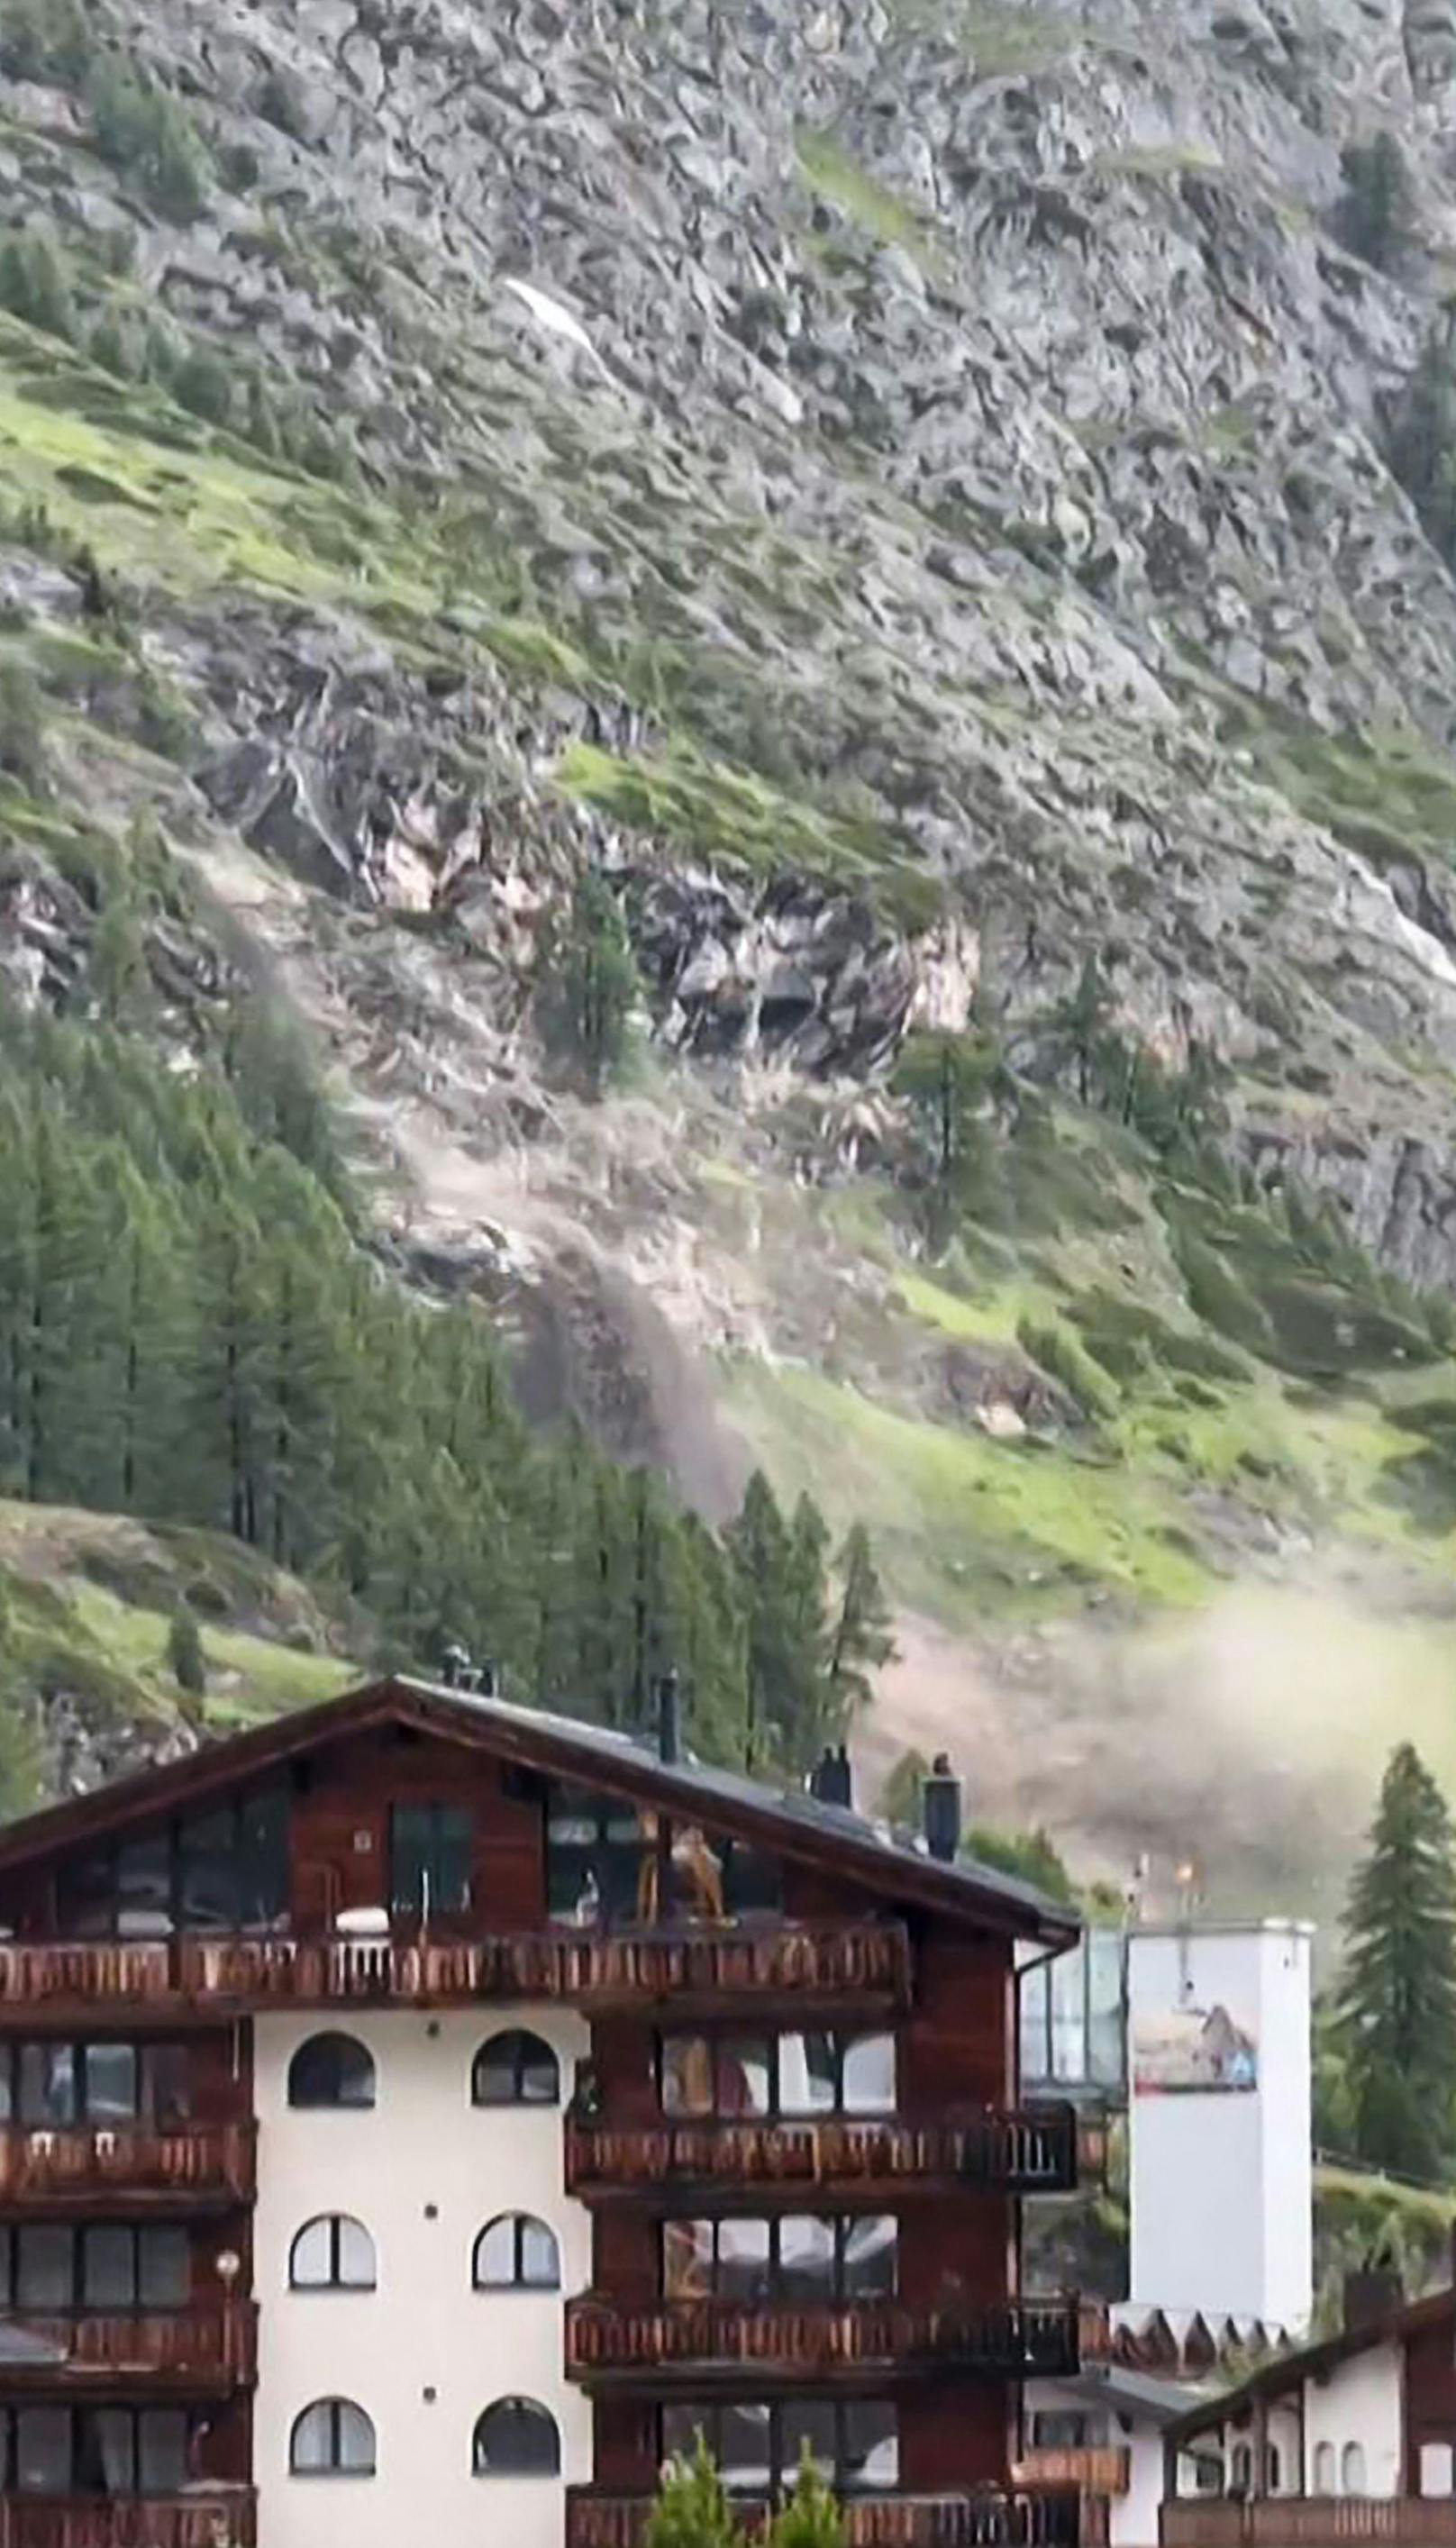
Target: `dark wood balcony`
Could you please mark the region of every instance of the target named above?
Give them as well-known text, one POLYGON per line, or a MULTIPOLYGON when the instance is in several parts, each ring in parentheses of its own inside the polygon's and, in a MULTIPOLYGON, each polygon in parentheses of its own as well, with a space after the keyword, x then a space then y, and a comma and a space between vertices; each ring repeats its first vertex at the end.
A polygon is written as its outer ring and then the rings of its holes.
POLYGON ((52 2214, 91 2207, 100 2199, 123 2198, 129 2210, 182 2212, 205 2211, 252 2201, 255 2187, 255 2127, 250 2121, 222 2125, 154 2126, 140 2123, 49 2129, 0 2128, 0 2213, 11 2215, 31 2208, 52 2214))
POLYGON ((604 2010, 670 2003, 681 2014, 781 2003, 798 2014, 812 2007, 889 2012, 908 2002, 910 1974, 908 1940, 901 1924, 864 1922, 826 1927, 755 1921, 738 1926, 603 1931, 563 1928, 468 1941, 441 1937, 301 1940, 288 1937, 185 1938, 131 1942, 0 1943, 0 2017, 109 2013, 228 2015, 266 2006, 409 2005, 425 2007, 545 1999, 604 2010))
POLYGON ((1456 2499, 1272 2498, 1255 2502, 1190 2501, 1164 2503, 1160 2512, 1161 2548, 1350 2548, 1350 2543, 1385 2543, 1385 2548, 1452 2548, 1456 2540, 1456 2499))
POLYGON ((833 2377, 850 2383, 956 2369, 1015 2379, 1067 2376, 1079 2367, 1077 2308, 1074 2302, 1014 2302, 982 2308, 921 2309, 892 2301, 797 2307, 713 2301, 665 2302, 641 2309, 621 2308, 590 2296, 567 2304, 566 2366, 569 2377, 591 2386, 656 2384, 681 2372, 698 2381, 753 2379, 782 2385, 833 2377))
POLYGON ((233 2302, 179 2310, 139 2311, 8 2312, 0 2317, 0 2395, 47 2392, 58 2399, 82 2386, 90 2393, 141 2381, 147 2389, 225 2395, 253 2383, 256 2367, 256 2309, 251 2303, 233 2302))
MULTIPOLYGON (((843 2505, 847 2548, 1090 2548, 1077 2493, 1033 2494, 989 2489, 966 2494, 927 2496, 891 2495, 851 2499, 843 2505)), ((568 2490, 567 2548, 639 2548, 652 2507, 651 2499, 616 2496, 588 2487, 568 2490)), ((750 2536, 764 2530, 772 2514, 767 2502, 735 2501, 735 2513, 750 2536)))
POLYGON ((257 2534, 255 2498, 249 2488, 201 2488, 177 2498, 89 2500, 76 2498, 0 2497, 0 2548, 255 2548, 257 2534))
POLYGON ((1113 2445, 1098 2447, 1030 2450, 1013 2466, 1013 2483, 1020 2489, 1038 2492, 1066 2488, 1094 2498, 1119 2499, 1129 2494, 1132 2472, 1132 2456, 1129 2448, 1113 2445))
POLYGON ((587 2201, 625 2196, 639 2202, 657 2195, 675 2204, 693 2194, 814 2195, 842 2201, 893 2192, 897 2198, 918 2193, 936 2194, 968 2184, 1020 2193, 1068 2190, 1076 2181, 1078 2124, 1070 2106, 989 2111, 922 2128, 894 2120, 676 2121, 639 2129, 571 2120, 566 2135, 567 2189, 587 2201))

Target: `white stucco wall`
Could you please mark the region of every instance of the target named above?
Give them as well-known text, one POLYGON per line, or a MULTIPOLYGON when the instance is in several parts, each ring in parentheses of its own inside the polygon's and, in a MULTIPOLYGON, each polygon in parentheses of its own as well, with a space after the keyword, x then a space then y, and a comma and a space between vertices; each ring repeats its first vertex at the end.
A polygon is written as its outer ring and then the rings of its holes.
POLYGON ((1139 2308, 1262 2320, 1294 2330, 1307 2323, 1313 2301, 1313 2265, 1310 2055, 1312 1932, 1302 1923, 1270 1922, 1241 1928, 1134 1930, 1130 1944, 1130 2025, 1134 2061, 1139 2039, 1180 2011, 1207 2011, 1221 2005, 1257 2041, 1258 2084, 1252 2091, 1138 2091, 1130 2099, 1131 2301, 1139 2308))
POLYGON ((1162 2428, 1148 2419, 1135 2417, 1125 2424, 1120 2419, 1113 2438, 1130 2450, 1130 2485, 1126 2496, 1112 2502, 1110 2521, 1111 2548, 1157 2548, 1159 2533, 1159 2509, 1163 2497, 1164 2449, 1162 2428))
POLYGON ((1305 2383, 1307 2491, 1315 2492, 1315 2451, 1320 2441, 1333 2445, 1337 2487, 1343 2492, 1341 2470, 1344 2447, 1359 2442, 1365 2454, 1365 2496, 1385 2499, 1401 2492, 1403 2447, 1402 2354, 1395 2345, 1375 2346, 1336 2367, 1324 2383, 1305 2383))
POLYGON ((591 2410, 563 2378, 563 2302, 591 2281, 590 2215, 563 2193, 563 2115, 576 2061, 589 2051, 589 2029, 569 2011, 525 2009, 511 2012, 351 2013, 336 2024, 368 2046, 377 2065, 378 2099, 373 2111, 292 2111, 285 2100, 288 2063, 301 2041, 335 2024, 319 2017, 264 2016, 255 2021, 255 2100, 259 2131, 254 2281, 260 2316, 254 2457, 261 2540, 282 2548, 394 2548, 417 2538, 423 2548, 467 2548, 489 2539, 517 2548, 562 2548, 565 2485, 591 2476, 591 2410), (472 2476, 472 2434, 478 2414, 499 2396, 530 2396, 554 2413, 562 2436, 562 2480, 490 2480, 472 2476), (563 2109, 473 2109, 470 2067, 479 2045, 505 2026, 527 2028, 554 2047, 562 2065, 563 2109), (529 2212, 552 2227, 562 2254, 561 2294, 475 2293, 470 2279, 473 2241, 487 2222, 503 2212, 529 2212), (378 2287, 373 2293, 290 2293, 287 2262, 294 2233, 310 2217, 345 2212, 363 2222, 376 2240, 378 2287), (372 2479, 291 2477, 288 2437, 300 2410, 323 2396, 348 2397, 373 2417, 379 2473, 372 2479))

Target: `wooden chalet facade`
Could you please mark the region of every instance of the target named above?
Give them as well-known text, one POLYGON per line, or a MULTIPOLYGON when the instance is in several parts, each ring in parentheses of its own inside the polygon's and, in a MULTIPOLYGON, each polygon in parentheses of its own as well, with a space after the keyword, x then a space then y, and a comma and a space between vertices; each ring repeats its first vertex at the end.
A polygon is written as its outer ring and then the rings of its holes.
POLYGON ((944 1780, 929 1851, 901 1847, 840 1805, 771 1792, 680 1759, 671 1694, 658 1750, 464 1691, 393 1680, 235 1737, 0 1831, 0 2548, 381 2548, 423 2520, 442 2548, 494 2534, 530 2548, 634 2548, 664 2456, 704 2429, 748 2510, 769 2504, 808 2444, 845 2493, 852 2548, 1069 2548, 1086 2532, 1075 2487, 1014 2484, 1022 2383, 1078 2368, 1077 2304, 1017 2291, 1019 2198, 1075 2183, 1078 2128, 1070 2107, 1016 2107, 1015 1957, 1074 1939, 1074 1915, 956 1857, 944 1780))

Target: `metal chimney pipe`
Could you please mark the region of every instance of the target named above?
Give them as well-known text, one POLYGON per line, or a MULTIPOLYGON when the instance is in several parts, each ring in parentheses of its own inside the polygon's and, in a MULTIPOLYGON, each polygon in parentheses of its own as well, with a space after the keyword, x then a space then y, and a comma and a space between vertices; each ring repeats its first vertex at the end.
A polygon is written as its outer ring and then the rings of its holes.
POLYGON ((930 1774, 921 1783, 922 1826, 927 1849, 931 1857, 945 1864, 953 1864, 959 1852, 962 1818, 962 1782, 953 1772, 949 1755, 937 1755, 930 1774))

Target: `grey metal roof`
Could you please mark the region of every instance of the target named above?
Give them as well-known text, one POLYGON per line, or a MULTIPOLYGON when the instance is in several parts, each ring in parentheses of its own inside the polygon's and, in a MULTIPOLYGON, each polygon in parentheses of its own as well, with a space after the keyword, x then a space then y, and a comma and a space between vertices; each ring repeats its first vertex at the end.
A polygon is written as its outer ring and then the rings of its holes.
POLYGON ((663 1763, 655 1746, 634 1735, 410 1676, 401 1676, 395 1684, 435 1702, 471 1708, 488 1722, 508 1728, 528 1740, 543 1733, 592 1758, 604 1776, 640 1768, 706 1807, 715 1804, 771 1813, 787 1830, 877 1858, 887 1877, 899 1866, 923 1880, 929 1869, 963 1888, 967 1911, 990 1895, 1009 1911, 1026 1911, 1028 1934, 1038 1935, 1050 1924, 1075 1937, 1082 1925, 1078 1910, 1018 1879, 966 1857, 952 1864, 933 1860, 923 1843, 860 1812, 824 1802, 803 1790, 774 1790, 747 1774, 703 1764, 689 1754, 673 1765, 663 1763))

